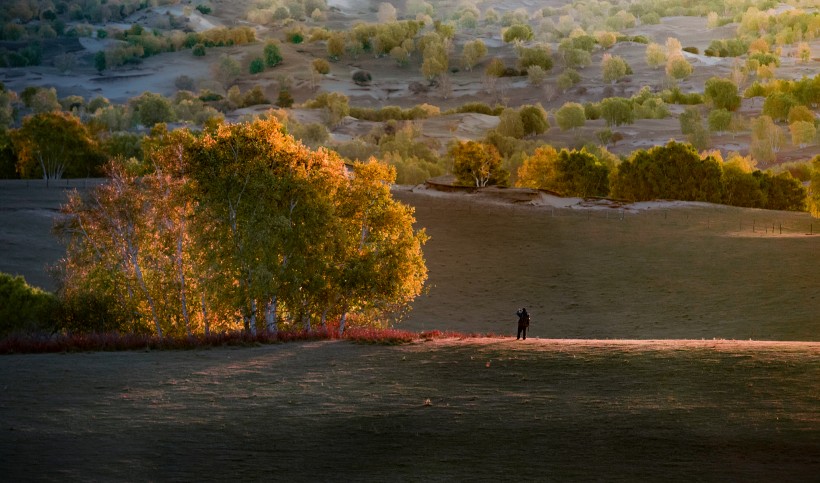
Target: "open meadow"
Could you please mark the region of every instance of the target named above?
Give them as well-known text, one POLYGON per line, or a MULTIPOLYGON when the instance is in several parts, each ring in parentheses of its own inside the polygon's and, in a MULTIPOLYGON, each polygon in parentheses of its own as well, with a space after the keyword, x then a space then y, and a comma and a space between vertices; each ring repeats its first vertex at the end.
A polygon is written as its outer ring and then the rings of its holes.
MULTIPOLYGON (((432 340, 401 346, 369 346, 340 341, 204 350, 2 356, 0 364, 0 471, 8 481, 125 480, 277 481, 508 480, 811 481, 820 471, 820 351, 816 281, 818 237, 809 235, 813 221, 805 214, 664 203, 615 207, 542 196, 522 205, 503 201, 523 194, 512 189, 493 194, 447 194, 403 187, 393 194, 416 208, 417 221, 432 237, 425 250, 430 272, 429 288, 401 329, 494 332, 505 337, 432 340), (527 342, 511 339, 517 306, 531 307, 533 327, 527 342)), ((0 193, 8 210, 12 193, 36 220, 54 213, 54 189, 4 189, 0 193)), ((3 224, 4 263, 20 258, 39 240, 38 254, 59 254, 59 247, 39 232, 12 244, 8 237, 21 237, 3 224)))

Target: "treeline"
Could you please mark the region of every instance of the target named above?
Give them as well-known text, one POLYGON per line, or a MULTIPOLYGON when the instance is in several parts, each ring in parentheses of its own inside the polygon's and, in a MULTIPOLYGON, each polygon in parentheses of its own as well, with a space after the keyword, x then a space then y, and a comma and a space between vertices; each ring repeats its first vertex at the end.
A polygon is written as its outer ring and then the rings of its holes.
MULTIPOLYGON (((602 160, 586 149, 557 151, 549 146, 543 146, 526 158, 518 172, 517 186, 552 190, 566 196, 588 197, 593 196, 609 197, 633 202, 667 199, 710 202, 744 207, 798 211, 806 210, 808 201, 806 188, 788 172, 774 174, 754 169, 751 159, 736 155, 724 162, 719 153, 707 153, 700 155, 691 145, 672 141, 666 145, 633 152, 628 158, 616 164, 606 159, 602 160)), ((471 177, 463 177, 459 179, 464 184, 473 185, 471 177)), ((820 156, 814 159, 814 165, 820 164, 820 156)), ((813 185, 813 192, 819 189, 813 185)))
POLYGON ((325 150, 311 151, 292 139, 275 119, 215 127, 199 134, 183 129, 170 132, 158 127, 146 141, 146 162, 110 162, 104 167, 109 181, 84 197, 75 192, 63 208, 61 220, 55 230, 67 246, 66 256, 54 268, 59 277, 57 295, 61 305, 60 330, 141 333, 178 336, 241 329, 251 333, 296 328, 310 329, 312 324, 337 327, 340 332, 348 325, 381 325, 402 315, 427 278, 421 251, 426 235, 413 229, 412 209, 393 200, 388 187, 394 181, 392 171, 377 162, 357 163, 348 174, 339 156, 325 150))

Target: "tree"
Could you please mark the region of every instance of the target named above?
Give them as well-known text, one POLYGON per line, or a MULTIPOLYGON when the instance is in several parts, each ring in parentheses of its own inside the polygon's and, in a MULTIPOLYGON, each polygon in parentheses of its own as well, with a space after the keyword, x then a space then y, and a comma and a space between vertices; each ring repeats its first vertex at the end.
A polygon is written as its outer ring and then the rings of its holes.
POLYGON ((249 66, 249 70, 250 74, 257 74, 263 72, 265 67, 262 58, 255 58, 250 62, 249 66))
POLYGON ((796 121, 788 126, 791 134, 792 144, 798 147, 804 147, 814 142, 816 135, 816 129, 814 123, 805 121, 796 121))
POLYGON ((339 32, 331 34, 331 35, 327 42, 327 49, 328 55, 331 60, 339 60, 345 52, 345 36, 339 32))
POLYGON ((274 42, 267 42, 263 50, 263 54, 264 62, 265 66, 271 68, 276 66, 281 63, 283 59, 278 43, 274 42))
POLYGON ((752 140, 750 148, 750 152, 756 160, 761 161, 770 162, 776 160, 777 154, 785 143, 785 135, 778 125, 777 126, 769 116, 763 115, 752 120, 751 124, 752 134, 752 140))
POLYGON ((584 107, 581 104, 572 102, 567 102, 555 112, 555 118, 560 129, 564 131, 584 126, 586 119, 584 107))
POLYGON ((424 75, 429 81, 447 72, 449 64, 449 58, 445 44, 442 40, 437 37, 426 43, 423 52, 423 57, 421 70, 424 75))
POLYGON ((548 45, 540 44, 532 47, 517 46, 516 50, 518 57, 518 66, 520 70, 526 70, 532 66, 540 66, 543 70, 548 71, 552 68, 553 62, 550 50, 548 45))
POLYGON ((656 146, 648 150, 640 150, 633 152, 629 159, 621 163, 612 179, 612 197, 633 201, 647 201, 657 199, 669 199, 695 201, 720 202, 722 198, 721 166, 715 158, 710 155, 702 159, 691 145, 671 141, 664 146, 656 146))
POLYGON ((725 109, 722 108, 713 110, 709 113, 707 121, 708 125, 710 131, 720 133, 727 131, 730 127, 732 120, 732 113, 725 109))
POLYGON ((741 98, 738 94, 738 87, 734 82, 728 79, 717 77, 713 77, 706 81, 704 91, 704 97, 717 109, 724 109, 730 111, 736 111, 740 106, 741 98))
POLYGON ((521 120, 525 136, 532 134, 541 134, 549 128, 549 123, 547 118, 547 114, 543 107, 539 104, 535 105, 527 105, 521 106, 518 113, 521 120))
POLYGON ((65 176, 73 177, 97 175, 98 170, 102 163, 102 156, 97 143, 85 125, 77 118, 69 113, 59 112, 48 112, 25 117, 20 128, 12 132, 11 136, 13 145, 18 157, 17 171, 22 178, 41 177, 47 181, 65 176))
POLYGON ((487 54, 487 48, 484 42, 480 39, 475 39, 475 40, 465 43, 462 52, 462 64, 467 71, 472 71, 472 68, 479 63, 487 54))
POLYGON ((613 56, 607 53, 603 55, 601 64, 602 74, 604 82, 615 82, 632 73, 631 69, 625 60, 619 56, 613 56))
POLYGON ((171 122, 175 119, 175 114, 170 100, 159 94, 149 92, 145 92, 138 97, 132 98, 129 102, 129 106, 133 114, 133 118, 139 121, 140 124, 149 128, 153 127, 156 123, 164 123, 171 122))
POLYGON ((0 272, 0 337, 5 337, 17 332, 52 332, 57 308, 57 300, 53 294, 27 284, 22 276, 14 276, 0 272))
POLYGON ((803 105, 798 105, 790 108, 787 117, 787 122, 791 124, 798 121, 803 121, 807 122, 814 123, 815 119, 814 113, 807 107, 803 105))
POLYGON ((106 55, 104 51, 98 51, 94 56, 94 63, 95 69, 99 72, 97 73, 102 73, 107 67, 106 55))
POLYGON ((812 53, 809 44, 806 42, 800 42, 797 47, 797 51, 796 56, 801 63, 808 63, 811 58, 812 53))
POLYGON ((812 170, 809 191, 808 201, 811 214, 816 218, 820 218, 820 155, 817 155, 811 160, 812 170))
POLYGON ((396 22, 397 17, 397 13, 396 9, 393 5, 389 3, 384 2, 379 4, 377 16, 380 24, 386 24, 396 22))
POLYGON ((679 80, 684 79, 690 76, 694 70, 691 64, 685 59, 681 53, 668 55, 666 66, 666 75, 672 79, 679 80))
POLYGON ((766 97, 763 104, 763 114, 770 117, 775 121, 784 121, 786 120, 791 109, 799 104, 796 98, 790 93, 776 91, 778 92, 773 92, 766 97))
POLYGON ((595 156, 584 149, 570 151, 563 148, 558 155, 556 166, 558 172, 556 187, 557 191, 567 196, 587 197, 594 196, 607 196, 609 192, 609 167, 595 156))
POLYGON ((412 226, 414 222, 413 209, 392 199, 390 188, 395 179, 395 170, 371 159, 369 163, 354 163, 353 175, 343 191, 344 196, 339 208, 341 229, 337 231, 332 250, 330 278, 334 285, 320 284, 317 299, 325 303, 330 302, 338 308, 340 334, 345 330, 348 312, 354 310, 366 317, 377 319, 392 315, 398 318, 408 311, 410 302, 421 293, 427 274, 421 248, 428 238, 424 231, 415 231, 412 226))
POLYGON ((656 43, 651 43, 647 45, 645 53, 645 58, 648 66, 653 69, 657 69, 666 62, 666 55, 664 51, 662 46, 656 43))
POLYGON ((215 77, 223 86, 227 87, 234 82, 241 72, 241 67, 238 61, 228 55, 222 55, 217 64, 213 67, 215 77))
POLYGON ((516 24, 509 27, 503 31, 502 36, 504 43, 510 43, 516 41, 528 41, 532 39, 534 35, 532 28, 526 24, 516 24))
POLYGON ((549 189, 553 190, 557 189, 557 165, 558 153, 552 146, 544 145, 535 150, 533 154, 525 158, 517 173, 517 177, 516 186, 537 189, 549 189))
POLYGON ((457 143, 449 150, 448 154, 453 163, 453 171, 459 185, 466 186, 484 187, 490 185, 506 185, 509 174, 501 165, 501 156, 496 148, 492 145, 472 141, 462 142, 457 143))
POLYGON ((606 120, 607 126, 619 126, 625 124, 632 124, 634 121, 634 111, 632 106, 632 102, 628 99, 617 97, 611 97, 602 100, 600 104, 601 108, 601 117, 606 120))

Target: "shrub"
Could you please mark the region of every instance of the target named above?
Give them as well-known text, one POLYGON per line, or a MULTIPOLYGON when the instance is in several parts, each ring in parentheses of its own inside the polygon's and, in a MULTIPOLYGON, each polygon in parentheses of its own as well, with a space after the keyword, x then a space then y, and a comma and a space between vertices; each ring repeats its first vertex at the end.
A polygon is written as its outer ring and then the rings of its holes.
POLYGON ((354 82, 358 85, 363 86, 368 85, 372 80, 371 74, 367 71, 361 70, 357 70, 352 74, 352 78, 354 82))
POLYGON ((213 11, 212 10, 209 6, 201 4, 196 6, 196 10, 205 15, 209 14, 213 11))
POLYGON ((22 276, 14 276, 4 273, 0 273, 0 337, 19 332, 39 332, 53 329, 54 319, 58 306, 56 297, 52 294, 27 284, 22 276))
POLYGON ((206 54, 206 50, 205 45, 201 43, 198 43, 193 46, 192 50, 192 54, 195 56, 205 56, 206 54))
POLYGON ((281 89, 277 97, 276 105, 282 108, 291 108, 294 102, 294 99, 287 89, 281 89))
POLYGON ((265 67, 262 58, 255 58, 250 62, 249 69, 250 74, 257 74, 263 72, 265 67))
POLYGON ((313 69, 318 73, 324 75, 328 74, 330 71, 330 65, 328 61, 324 59, 318 58, 313 60, 312 65, 313 69))

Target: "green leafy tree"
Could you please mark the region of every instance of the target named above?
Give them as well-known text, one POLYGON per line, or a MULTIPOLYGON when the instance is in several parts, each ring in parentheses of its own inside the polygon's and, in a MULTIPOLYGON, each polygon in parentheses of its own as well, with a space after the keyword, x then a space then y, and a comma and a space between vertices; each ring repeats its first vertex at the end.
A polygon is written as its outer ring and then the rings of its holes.
POLYGON ((626 124, 632 124, 635 117, 632 102, 628 99, 617 97, 612 97, 604 99, 600 102, 601 116, 606 122, 607 126, 618 126, 626 124))
POLYGON ((472 71, 473 67, 479 63, 487 54, 488 50, 484 42, 480 39, 475 39, 464 44, 462 52, 462 64, 467 71, 472 71))
POLYGON ((270 68, 274 67, 281 63, 283 59, 278 43, 274 42, 267 42, 263 50, 264 65, 270 68))
POLYGON ((601 64, 602 74, 604 82, 615 82, 631 74, 632 70, 625 60, 619 56, 613 56, 607 53, 603 56, 601 64))
POLYGON ((583 127, 586 121, 586 117, 584 108, 582 104, 571 102, 567 102, 555 112, 555 118, 557 123, 561 130, 566 131, 566 130, 575 129, 579 127, 583 127))
POLYGON ((525 105, 520 107, 518 113, 521 120, 525 136, 533 134, 542 134, 550 127, 546 112, 540 104, 535 105, 525 105))
POLYGON ((484 187, 490 185, 497 185, 506 186, 509 174, 502 166, 502 157, 494 146, 473 141, 457 142, 448 152, 453 164, 453 171, 459 185, 465 186, 484 187))
POLYGON ((516 41, 528 41, 532 39, 534 35, 532 28, 526 24, 515 24, 504 30, 502 34, 502 38, 505 43, 510 43, 516 41))
POLYGON ((98 73, 102 73, 107 67, 107 63, 106 56, 104 51, 98 51, 94 56, 94 66, 98 73))
POLYGON ((709 130, 712 132, 722 133, 729 130, 732 122, 732 113, 724 108, 712 110, 709 114, 707 119, 709 130))
POLYGON ((786 120, 791 109, 799 104, 796 98, 790 93, 777 91, 770 94, 765 98, 763 105, 763 114, 770 117, 775 121, 784 121, 786 120))
POLYGON ((26 117, 20 128, 12 132, 11 139, 18 158, 17 170, 22 178, 41 177, 47 181, 59 179, 64 176, 76 177, 97 175, 102 162, 102 156, 97 143, 85 125, 77 118, 69 113, 59 112, 49 112, 26 117))
POLYGON ((668 77, 677 80, 681 80, 690 76, 694 70, 692 66, 681 53, 676 53, 668 56, 665 70, 668 77))
POLYGON ((432 80, 448 71, 449 62, 449 58, 446 47, 443 41, 439 39, 428 42, 423 50, 423 57, 421 69, 422 73, 428 80, 432 80))
POLYGON ((252 74, 257 74, 263 72, 265 67, 263 60, 260 58, 255 58, 250 62, 249 67, 249 72, 252 74))
POLYGON ((647 45, 645 53, 645 58, 648 66, 653 69, 658 69, 662 65, 666 64, 666 54, 662 46, 656 43, 651 43, 647 45))
POLYGON ((719 162, 711 156, 702 159, 691 145, 670 141, 667 145, 654 147, 648 150, 640 150, 633 152, 629 159, 620 163, 611 183, 612 197, 633 201, 647 201, 657 199, 669 199, 695 201, 720 202, 722 198, 722 171, 719 162))
POLYGON ((704 97, 717 109, 724 109, 730 111, 735 111, 740 107, 741 99, 738 93, 738 87, 732 80, 718 77, 713 77, 705 82, 704 97))
POLYGON ((556 165, 557 171, 556 190, 566 196, 588 197, 593 196, 607 196, 609 192, 609 167, 595 156, 585 150, 570 150, 562 149, 558 156, 556 165))
POLYGON ((552 70, 553 62, 549 46, 540 44, 532 47, 517 46, 516 50, 518 57, 518 66, 520 70, 526 70, 532 66, 538 66, 547 71, 552 70))
POLYGON ((139 121, 142 125, 150 128, 159 123, 163 123, 172 122, 175 118, 175 113, 171 101, 158 93, 145 92, 138 97, 132 98, 129 102, 129 108, 131 109, 133 118, 139 121))
POLYGON ((51 332, 54 328, 54 320, 57 313, 58 306, 56 297, 52 294, 27 284, 22 276, 15 276, 5 273, 0 273, 0 337, 5 337, 14 333, 51 332))

